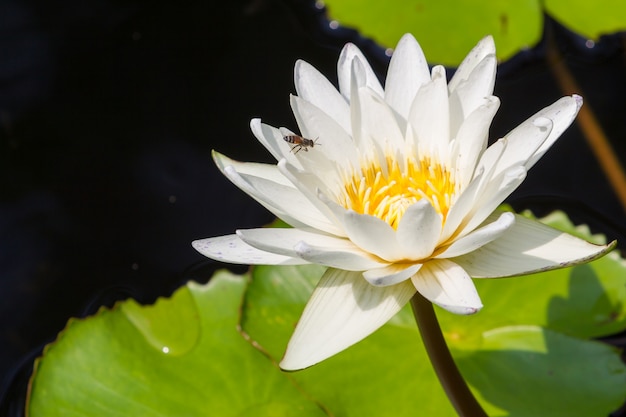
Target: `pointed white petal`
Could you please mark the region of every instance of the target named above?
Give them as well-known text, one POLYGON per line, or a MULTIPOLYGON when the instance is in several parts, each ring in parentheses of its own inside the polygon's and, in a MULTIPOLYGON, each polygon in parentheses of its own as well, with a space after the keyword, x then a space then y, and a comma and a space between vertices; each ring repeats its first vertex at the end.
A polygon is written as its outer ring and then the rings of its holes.
POLYGON ((480 193, 480 199, 469 214, 468 218, 458 236, 461 237, 472 231, 477 227, 494 212, 499 205, 521 184, 526 177, 526 170, 521 166, 514 166, 501 174, 486 185, 480 193))
POLYGON ((582 104, 582 100, 580 96, 575 95, 570 97, 564 97, 538 112, 506 135, 508 142, 507 149, 498 163, 494 175, 515 164, 523 164, 528 171, 545 153, 572 122, 576 116, 582 104))
POLYGON ((337 124, 343 128, 345 132, 351 133, 349 104, 346 100, 332 84, 327 78, 311 65, 304 61, 298 60, 295 65, 294 74, 294 79, 297 95, 318 108, 323 109, 337 124))
POLYGON ((396 232, 398 241, 403 250, 404 259, 417 260, 423 259, 431 255, 440 237, 442 226, 442 221, 441 216, 433 207, 428 200, 423 199, 408 207, 403 216, 399 224, 396 232))
POLYGON ((367 131, 365 127, 366 121, 363 112, 359 91, 362 88, 366 88, 364 76, 364 70, 359 60, 353 60, 352 71, 350 94, 350 106, 351 114, 352 136, 354 142, 362 158, 370 157, 372 153, 376 154, 380 151, 377 148, 377 142, 372 140, 372 136, 367 131))
POLYGON ((422 50, 418 43, 412 35, 407 34, 402 37, 393 53, 389 66, 385 87, 385 101, 401 116, 405 119, 408 119, 409 111, 418 90, 422 85, 430 81, 430 74, 426 59, 422 50))
POLYGON ((479 172, 483 173, 483 182, 487 182, 494 176, 493 173, 499 160, 509 144, 507 138, 501 138, 488 147, 482 154, 479 159, 474 172, 474 179, 479 172))
POLYGON ((493 174, 498 160, 506 149, 508 141, 504 138, 497 141, 487 148, 480 158, 474 172, 474 176, 469 185, 462 192, 454 203, 448 215, 444 229, 442 240, 448 239, 453 233, 458 239, 462 230, 464 235, 474 229, 466 227, 472 221, 472 227, 476 227, 490 215, 495 209, 525 178, 525 170, 521 167, 510 168, 506 173, 502 173, 494 178, 493 174), (482 217, 473 219, 479 211, 482 217))
POLYGON ((451 120, 452 132, 455 133, 462 122, 465 118, 479 107, 485 103, 485 99, 492 96, 495 82, 496 70, 497 64, 495 55, 489 55, 482 60, 474 69, 470 74, 467 80, 462 81, 450 94, 451 120))
POLYGON ((577 95, 567 97, 563 97, 552 105, 535 114, 531 119, 542 117, 552 120, 553 126, 549 136, 527 162, 525 166, 528 171, 545 153, 571 124, 575 118, 583 103, 583 98, 577 95))
POLYGON ((301 241, 295 247, 297 256, 312 263, 345 270, 354 271, 361 271, 385 267, 390 264, 362 250, 351 243, 343 245, 327 246, 312 245, 307 242, 301 241))
POLYGON ((443 230, 441 235, 440 242, 444 242, 457 233, 459 226, 467 222, 468 214, 472 212, 478 202, 476 197, 481 188, 482 181, 484 173, 480 171, 477 176, 470 183, 461 193, 456 199, 449 211, 447 217, 443 226, 443 230))
POLYGON ((376 269, 371 269, 363 273, 363 277, 371 284, 375 286, 388 286, 397 284, 408 279, 422 267, 422 264, 392 264, 385 267, 376 269))
MULTIPOLYGON (((247 181, 237 172, 233 166, 224 166, 223 171, 224 175, 239 188, 250 196, 265 208, 276 216, 290 225, 295 226, 306 226, 306 224, 296 219, 290 215, 289 211, 275 205, 265 193, 259 191, 251 184, 247 181)), ((282 195, 307 205, 306 201, 302 201, 302 195, 298 196, 298 191, 294 188, 276 183, 274 183, 275 191, 279 193, 278 188, 281 188, 282 195)), ((264 180, 259 178, 259 182, 264 180)))
POLYGON ((227 166, 232 166, 236 172, 263 178, 276 183, 294 188, 290 181, 279 171, 276 165, 272 164, 246 162, 242 162, 234 160, 214 150, 212 150, 212 156, 214 161, 219 170, 223 172, 227 166))
POLYGON ((316 243, 326 245, 333 244, 337 238, 305 230, 293 228, 258 228, 256 229, 240 229, 236 231, 237 236, 246 243, 260 250, 291 257, 298 257, 294 248, 301 240, 309 240, 316 243))
POLYGON ((298 229, 276 228, 238 230, 237 234, 243 241, 260 250, 297 258, 302 258, 310 262, 343 269, 361 271, 371 268, 385 267, 386 263, 379 262, 370 255, 360 250, 349 240, 298 229))
POLYGON ((290 265, 309 264, 305 260, 263 251, 255 248, 245 243, 235 235, 222 236, 198 240, 192 242, 192 247, 205 256, 218 261, 237 264, 258 265, 290 265))
POLYGON ((432 81, 424 85, 420 88, 412 105, 409 115, 409 123, 415 132, 416 148, 421 156, 434 158, 436 161, 447 162, 448 145, 450 140, 450 131, 448 93, 446 82, 445 69, 441 66, 435 66, 433 70, 432 81))
POLYGON ((328 192, 327 187, 315 174, 299 170, 295 167, 282 159, 277 165, 280 171, 290 180, 312 205, 316 207, 329 222, 336 226, 331 230, 320 229, 337 236, 345 237, 345 233, 338 218, 336 218, 332 210, 330 210, 326 204, 321 201, 318 196, 318 192, 328 192))
MULTIPOLYGON (((456 198, 449 212, 444 226, 441 240, 442 242, 454 235, 457 239, 460 233, 467 225, 471 220, 472 216, 478 211, 491 195, 485 193, 485 189, 498 190, 498 186, 502 185, 504 178, 503 174, 494 180, 492 176, 496 163, 506 148, 507 142, 505 138, 497 141, 485 150, 480 159, 474 171, 473 177, 469 184, 461 192, 456 198)), ((485 213, 480 221, 474 221, 474 226, 479 224, 504 200, 500 200, 495 206, 491 205, 488 207, 490 211, 485 213)), ((472 230, 474 229, 468 229, 466 233, 472 230)))
POLYGON ((495 55, 496 50, 494 41, 491 36, 486 36, 472 49, 459 66, 449 83, 449 91, 454 91, 461 82, 468 79, 470 75, 483 59, 490 55, 495 55))
POLYGON ((605 254, 615 246, 615 242, 608 245, 595 245, 563 232, 559 231, 534 220, 528 219, 519 215, 515 215, 516 219, 515 224, 502 236, 490 243, 479 248, 474 251, 454 259, 460 265, 472 276, 476 278, 492 278, 527 274, 574 265, 592 260, 605 254))
POLYGON ((482 304, 471 278, 463 268, 451 261, 443 259, 438 259, 426 263, 422 267, 411 279, 415 287, 420 294, 432 302, 447 310, 456 314, 474 314, 482 308, 482 304))
POLYGON ((299 168, 302 167, 300 163, 284 140, 283 135, 280 130, 267 124, 261 123, 260 119, 256 118, 251 120, 250 125, 251 131, 263 146, 273 155, 276 160, 287 159, 290 163, 299 168))
POLYGON ((477 229, 457 240, 453 243, 435 258, 448 258, 460 256, 475 250, 480 247, 500 237, 512 227, 515 221, 515 216, 511 212, 506 212, 501 214, 497 213, 492 217, 499 214, 497 220, 490 222, 484 226, 477 229))
POLYGON ((493 96, 488 99, 486 103, 474 111, 465 119, 460 127, 456 136, 457 149, 456 160, 456 165, 457 179, 463 189, 469 183, 473 176, 479 155, 483 153, 487 147, 489 128, 494 117, 501 103, 497 97, 493 96))
POLYGON ((366 85, 377 93, 382 97, 384 96, 383 88, 364 55, 355 45, 348 43, 343 48, 338 61, 337 67, 339 88, 341 93, 347 100, 351 100, 351 93, 354 61, 358 61, 360 65, 358 66, 359 70, 357 73, 359 78, 359 86, 366 85))
MULTIPOLYGON (((349 166, 358 166, 358 159, 355 145, 350 135, 337 123, 318 107, 296 96, 291 96, 291 104, 294 115, 303 136, 315 141, 314 147, 301 149, 296 156, 300 161, 305 170, 316 172, 321 176, 338 176, 337 169, 342 167, 345 171, 349 166)), ((333 180, 327 179, 327 182, 333 180)))
MULTIPOLYGON (((332 220, 319 210, 317 206, 296 188, 292 184, 284 185, 264 178, 243 174, 236 171, 234 166, 227 165, 223 167, 223 172, 232 182, 271 212, 290 225, 296 227, 312 227, 333 234, 341 234, 342 230, 332 220)), ((326 210, 326 206, 319 204, 326 210)))
POLYGON ((351 241, 355 243, 358 247, 383 259, 391 262, 403 259, 403 249, 399 244, 396 238, 396 232, 389 224, 378 218, 370 215, 360 214, 352 210, 347 210, 343 209, 343 215, 340 220, 343 224, 345 232, 351 241))
POLYGON ((396 150, 404 150, 405 146, 404 137, 403 133, 400 129, 392 111, 384 100, 370 89, 366 88, 358 88, 358 99, 361 113, 360 118, 362 122, 362 135, 369 135, 369 142, 376 143, 378 148, 395 153, 396 150))
POLYGON ((526 163, 532 156, 542 145, 550 135, 553 127, 553 123, 550 119, 543 117, 531 119, 524 122, 515 129, 506 135, 507 145, 504 151, 497 162, 493 175, 495 176, 509 168, 516 165, 526 166, 526 163))
POLYGON ((308 367, 338 353, 368 336, 384 324, 402 308, 415 293, 415 288, 407 281, 390 287, 374 287, 364 280, 361 273, 344 271, 330 268, 325 273, 312 295, 289 342, 285 355, 280 364, 281 369, 296 370, 308 367))

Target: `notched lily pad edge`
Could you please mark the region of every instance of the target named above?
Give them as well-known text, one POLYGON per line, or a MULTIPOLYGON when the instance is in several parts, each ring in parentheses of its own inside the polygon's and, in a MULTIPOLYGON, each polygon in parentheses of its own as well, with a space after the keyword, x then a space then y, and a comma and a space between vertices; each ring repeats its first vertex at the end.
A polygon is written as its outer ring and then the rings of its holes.
MULTIPOLYGON (((116 301, 111 307, 104 306, 100 306, 95 313, 82 317, 70 317, 63 328, 58 332, 54 340, 44 345, 40 355, 36 357, 33 363, 33 369, 28 382, 26 395, 25 408, 25 415, 30 416, 29 409, 31 402, 34 383, 38 373, 41 363, 45 358, 50 350, 54 348, 66 335, 69 330, 70 332, 72 327, 88 321, 105 314, 112 313, 122 309, 122 304, 134 299, 130 298, 116 301)), ((153 306, 162 300, 167 300, 171 299, 173 295, 187 285, 187 284, 176 289, 168 296, 159 296, 152 304, 141 304, 142 307, 153 306)))

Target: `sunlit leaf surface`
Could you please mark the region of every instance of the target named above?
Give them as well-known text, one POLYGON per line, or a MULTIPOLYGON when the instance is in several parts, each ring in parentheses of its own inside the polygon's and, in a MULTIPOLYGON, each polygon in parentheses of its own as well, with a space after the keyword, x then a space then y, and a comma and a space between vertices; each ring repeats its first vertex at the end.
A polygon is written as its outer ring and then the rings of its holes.
POLYGON ((626 30, 626 2, 619 0, 601 0, 597 1, 569 0, 546 0, 543 2, 546 12, 573 31, 589 38, 597 40, 600 36, 626 30))
POLYGON ((237 330, 238 308, 246 283, 246 279, 219 272, 206 287, 191 283, 178 290, 171 299, 161 300, 154 306, 139 309, 132 301, 112 310, 101 310, 96 316, 83 320, 72 320, 55 343, 46 348, 43 359, 37 363, 29 405, 30 417, 113 416, 171 417, 176 416, 325 416, 320 407, 298 390, 286 375, 242 337, 237 330), (166 354, 164 348, 171 343, 177 347, 166 354), (184 342, 174 340, 182 334, 184 342))
POLYGON ((535 45, 541 40, 545 12, 570 29, 591 39, 596 39, 601 35, 626 29, 626 2, 615 0, 594 2, 579 0, 548 0, 544 2, 537 0, 501 0, 488 2, 455 0, 444 1, 428 0, 409 2, 402 0, 377 1, 341 0, 324 0, 329 18, 343 26, 358 29, 361 34, 384 46, 393 47, 404 33, 412 33, 419 41, 430 63, 457 66, 479 39, 490 34, 494 36, 499 60, 505 60, 520 51, 535 45))

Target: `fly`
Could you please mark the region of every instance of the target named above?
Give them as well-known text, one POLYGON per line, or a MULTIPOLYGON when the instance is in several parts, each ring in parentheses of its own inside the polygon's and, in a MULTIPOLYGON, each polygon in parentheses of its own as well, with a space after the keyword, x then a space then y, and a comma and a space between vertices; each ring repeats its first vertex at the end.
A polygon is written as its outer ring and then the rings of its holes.
MULTIPOLYGON (((289 135, 282 138, 289 143, 295 145, 291 148, 291 152, 295 150, 294 154, 296 154, 301 150, 308 152, 308 148, 313 148, 317 142, 318 138, 314 140, 309 139, 296 135, 289 135)), ((322 144, 317 144, 320 145, 322 144)))

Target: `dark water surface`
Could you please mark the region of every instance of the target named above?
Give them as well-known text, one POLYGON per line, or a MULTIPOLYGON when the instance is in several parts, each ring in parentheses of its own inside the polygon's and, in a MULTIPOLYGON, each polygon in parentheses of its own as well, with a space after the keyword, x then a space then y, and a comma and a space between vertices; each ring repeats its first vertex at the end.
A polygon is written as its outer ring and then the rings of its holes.
MULTIPOLYGON (((331 30, 322 25, 321 14, 309 2, 260 0, 223 2, 218 6, 199 1, 168 2, 85 0, 42 1, 4 0, 0 5, 0 279, 0 397, 0 415, 20 415, 24 388, 33 362, 45 343, 52 341, 70 317, 92 314, 100 307, 130 297, 146 303, 168 294, 189 279, 206 281, 217 265, 197 254, 189 245, 192 240, 271 222, 271 215, 222 177, 210 159, 211 148, 241 160, 271 161, 269 154, 254 139, 247 126, 251 117, 262 117, 266 123, 298 129, 289 109, 289 94, 294 92, 292 70, 296 58, 308 60, 333 81, 340 47, 348 40, 358 43, 382 76, 388 63, 382 49, 347 29, 331 30)), ((593 230, 626 241, 624 213, 577 128, 573 127, 531 171, 527 180, 510 200, 518 208, 533 208, 541 214, 557 207, 567 210, 575 221, 591 223, 593 230)), ((612 35, 589 50, 582 39, 555 26, 561 50, 583 90, 586 105, 592 106, 623 162, 626 152, 626 60, 624 36, 612 35)), ((491 131, 496 139, 535 112, 562 96, 545 63, 543 43, 501 66, 495 89, 503 103, 491 131)))

